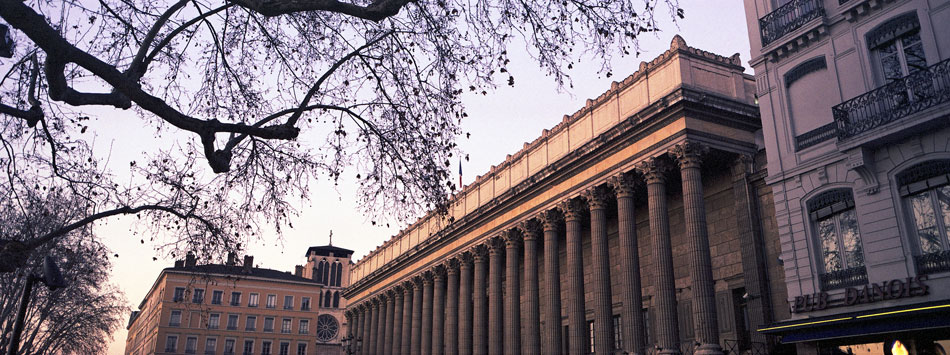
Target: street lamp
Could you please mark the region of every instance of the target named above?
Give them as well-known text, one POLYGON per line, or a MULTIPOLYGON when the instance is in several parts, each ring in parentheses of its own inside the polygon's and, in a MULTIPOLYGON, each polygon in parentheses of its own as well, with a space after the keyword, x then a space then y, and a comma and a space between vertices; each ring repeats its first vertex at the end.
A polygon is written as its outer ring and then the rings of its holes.
POLYGON ((14 326, 13 333, 8 348, 7 355, 16 355, 18 351, 20 336, 22 332, 31 292, 35 282, 39 281, 46 285, 52 291, 61 288, 66 287, 67 284, 55 262, 52 257, 47 255, 44 259, 43 272, 43 276, 38 276, 32 273, 28 275, 23 290, 17 315, 14 326))
POLYGON ((353 335, 349 335, 341 339, 343 344, 345 353, 349 355, 358 353, 360 349, 361 345, 361 338, 352 336, 353 335))

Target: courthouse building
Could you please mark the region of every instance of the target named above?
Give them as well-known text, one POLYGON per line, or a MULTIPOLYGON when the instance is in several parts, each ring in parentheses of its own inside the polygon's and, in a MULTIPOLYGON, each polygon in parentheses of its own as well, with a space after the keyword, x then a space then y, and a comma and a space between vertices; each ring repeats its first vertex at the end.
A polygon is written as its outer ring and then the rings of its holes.
POLYGON ((789 317, 771 194, 766 184, 760 122, 752 76, 744 74, 738 55, 725 57, 690 47, 677 35, 666 52, 596 98, 489 171, 457 194, 446 216, 430 213, 361 259, 352 270, 346 312, 358 354, 518 354, 647 353, 762 354, 771 349, 769 339, 754 330, 789 317))
POLYGON ((294 273, 255 267, 251 256, 245 257, 241 265, 233 254, 225 264, 198 264, 192 255, 163 270, 138 308, 130 317, 125 355, 163 354, 286 355, 344 354, 343 341, 347 325, 343 316, 346 302, 341 293, 348 284, 351 251, 329 245, 308 248, 306 265, 297 266, 294 273))
POLYGON ((783 343, 797 344, 798 354, 894 353, 947 354, 950 344, 950 124, 950 0, 745 0, 754 71, 768 159, 766 179, 774 194, 774 209, 781 240, 781 254, 792 319, 761 328, 762 333, 780 336, 783 343))

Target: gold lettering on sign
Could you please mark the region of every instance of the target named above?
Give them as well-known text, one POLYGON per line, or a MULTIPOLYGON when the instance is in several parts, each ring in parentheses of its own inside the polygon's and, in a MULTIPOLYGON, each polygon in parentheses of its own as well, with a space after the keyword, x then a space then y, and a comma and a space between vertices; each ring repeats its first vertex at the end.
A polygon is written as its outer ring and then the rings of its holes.
POLYGON ((865 285, 860 288, 852 287, 845 289, 844 298, 830 299, 828 293, 824 291, 795 297, 791 306, 792 312, 797 313, 819 311, 830 308, 872 303, 887 300, 924 296, 929 294, 929 286, 924 282, 928 279, 925 274, 919 276, 893 280, 865 285))

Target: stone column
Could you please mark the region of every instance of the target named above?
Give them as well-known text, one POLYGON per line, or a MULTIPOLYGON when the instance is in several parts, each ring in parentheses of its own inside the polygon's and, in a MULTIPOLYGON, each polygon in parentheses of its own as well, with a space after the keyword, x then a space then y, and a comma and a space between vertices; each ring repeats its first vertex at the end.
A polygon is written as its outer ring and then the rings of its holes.
POLYGON ((672 250, 669 227, 665 182, 665 173, 669 168, 665 161, 654 158, 649 158, 637 167, 646 180, 648 196, 648 204, 651 236, 653 243, 653 253, 655 258, 655 299, 654 306, 656 317, 656 335, 658 354, 680 354, 676 304, 675 283, 673 272, 672 250))
POLYGON ((488 344, 489 354, 494 355, 499 355, 503 354, 504 337, 505 333, 503 311, 503 292, 502 287, 503 269, 504 243, 501 238, 494 238, 490 241, 489 262, 489 310, 488 327, 489 331, 488 344))
POLYGON ((404 294, 403 287, 400 285, 394 289, 394 316, 391 347, 393 354, 403 354, 401 350, 402 332, 406 330, 403 326, 404 294))
POLYGON ((719 335, 714 283, 705 212, 701 171, 701 157, 709 148, 695 142, 686 141, 673 147, 671 151, 680 166, 682 181, 686 233, 692 285, 693 316, 696 342, 700 344, 695 353, 701 355, 718 355, 723 353, 719 343, 719 335))
POLYGON ((389 290, 387 293, 387 310, 386 314, 387 318, 386 322, 384 350, 383 355, 391 355, 395 352, 393 346, 396 324, 395 320, 396 306, 396 301, 395 296, 402 293, 394 290, 389 290))
POLYGON ((591 237, 591 259, 587 264, 591 266, 594 319, 594 348, 596 354, 609 354, 614 352, 614 338, 612 306, 612 296, 611 287, 609 250, 607 238, 607 219, 606 214, 609 201, 612 197, 608 189, 602 185, 592 188, 585 192, 585 196, 589 205, 590 211, 591 237))
POLYGON ((410 349, 410 354, 415 355, 421 354, 422 350, 422 330, 424 287, 423 276, 418 276, 413 278, 413 294, 412 319, 410 349))
POLYGON ((426 355, 431 354, 432 346, 433 324, 433 281, 431 272, 427 272, 423 277, 422 314, 421 339, 421 354, 426 355))
POLYGON ((513 229, 503 232, 506 248, 505 256, 506 266, 504 305, 504 327, 505 331, 504 340, 504 353, 507 355, 517 355, 521 353, 521 321, 520 282, 519 261, 521 242, 521 234, 516 230, 513 229))
POLYGON ((540 214, 544 232, 544 267, 545 283, 544 287, 545 301, 543 314, 544 318, 544 340, 542 348, 544 354, 560 355, 561 351, 561 303, 560 280, 560 258, 558 254, 558 232, 562 217, 558 210, 548 210, 540 214))
POLYGON ((386 326, 392 323, 387 321, 392 319, 389 316, 388 297, 385 295, 380 295, 380 300, 379 313, 380 313, 377 331, 377 337, 375 350, 375 354, 385 355, 386 351, 387 336, 386 332, 391 327, 386 326))
POLYGON ((378 333, 380 322, 379 318, 380 312, 380 302, 379 298, 374 298, 372 302, 373 302, 372 317, 371 325, 369 331, 369 345, 366 349, 365 354, 378 354, 377 350, 377 346, 379 335, 379 331, 378 333))
POLYGON ((524 326, 522 349, 523 354, 541 354, 540 335, 539 290, 537 247, 541 232, 540 222, 534 218, 524 222, 519 226, 522 232, 524 253, 524 288, 525 298, 521 306, 523 310, 524 326))
POLYGON ((370 303, 364 303, 363 307, 364 321, 361 326, 362 326, 362 334, 360 348, 360 354, 367 355, 371 353, 370 349, 371 343, 372 316, 373 315, 370 303))
POLYGON ((401 337, 399 350, 399 354, 404 355, 410 354, 411 350, 411 345, 413 321, 413 302, 414 304, 413 295, 414 285, 412 281, 403 282, 403 295, 404 299, 402 312, 403 316, 401 326, 401 337))
POLYGON ((638 241, 635 222, 635 195, 640 183, 632 173, 624 173, 609 179, 609 183, 614 190, 617 198, 620 265, 621 263, 621 297, 622 305, 621 320, 624 344, 624 349, 627 353, 639 355, 645 354, 646 344, 646 335, 642 309, 642 296, 638 241))
POLYGON ((444 265, 438 265, 434 268, 433 277, 434 293, 432 315, 432 336, 431 353, 435 355, 442 354, 444 347, 445 316, 446 272, 444 265))
POLYGON ((445 305, 444 310, 445 314, 444 337, 444 348, 443 353, 447 355, 454 355, 458 354, 458 332, 459 280, 459 260, 455 258, 450 258, 446 264, 446 281, 447 283, 445 305))
POLYGON ((567 251, 566 262, 568 286, 567 295, 568 341, 570 354, 585 354, 589 352, 588 339, 588 332, 585 314, 584 293, 582 229, 582 220, 586 207, 583 200, 576 198, 561 202, 561 208, 564 214, 566 230, 566 247, 567 251))
MULTIPOLYGON (((741 252, 745 289, 748 294, 747 305, 751 329, 760 329, 772 322, 772 311, 770 297, 764 242, 760 223, 761 217, 758 211, 757 196, 755 188, 749 181, 749 176, 752 170, 753 160, 751 156, 743 154, 737 157, 733 164, 733 192, 735 200, 736 222, 741 248, 741 252)), ((760 332, 752 332, 751 339, 755 342, 767 343, 770 339, 760 332)))
POLYGON ((472 312, 472 283, 473 279, 472 252, 463 252, 461 255, 459 268, 460 272, 459 299, 459 316, 458 339, 459 344, 458 349, 460 355, 471 355, 473 350, 473 345, 472 341, 473 337, 472 330, 473 325, 472 312))
POLYGON ((473 275, 473 351, 474 355, 483 355, 488 354, 488 301, 486 291, 488 289, 486 281, 488 274, 488 251, 486 245, 479 245, 474 248, 473 261, 474 266, 473 275))

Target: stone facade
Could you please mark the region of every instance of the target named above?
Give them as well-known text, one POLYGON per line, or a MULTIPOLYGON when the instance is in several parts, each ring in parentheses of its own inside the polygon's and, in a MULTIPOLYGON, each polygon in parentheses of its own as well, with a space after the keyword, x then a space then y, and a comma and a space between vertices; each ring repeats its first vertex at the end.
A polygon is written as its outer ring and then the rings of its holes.
POLYGON ((950 209, 939 210, 939 206, 950 206, 945 197, 950 156, 950 1, 798 0, 745 0, 759 105, 768 160, 768 183, 771 188, 780 245, 766 245, 772 253, 780 249, 788 298, 772 297, 777 307, 787 307, 793 313, 791 321, 773 324, 762 331, 782 336, 785 342, 798 344, 799 353, 823 353, 868 348, 889 350, 899 341, 913 353, 929 353, 939 347, 950 350, 950 339, 949 322, 935 323, 930 320, 950 318, 950 228, 950 209), (885 291, 887 285, 908 292, 885 291), (899 322, 883 314, 902 315, 899 322), (928 208, 938 209, 928 216, 928 208), (914 332, 925 328, 938 330, 914 332))
POLYGON ((784 282, 777 263, 775 224, 759 221, 775 214, 764 180, 764 155, 755 137, 761 126, 754 102, 752 78, 744 74, 738 56, 724 57, 692 48, 677 35, 669 50, 606 92, 498 166, 459 193, 448 216, 428 215, 360 260, 353 269, 353 283, 346 291, 349 313, 357 318, 376 317, 377 305, 389 302, 393 290, 410 289, 412 325, 391 323, 354 329, 360 354, 399 354, 372 343, 387 342, 388 327, 399 327, 411 354, 507 354, 616 353, 715 354, 768 348, 773 343, 752 330, 788 316, 783 307, 772 308, 772 288, 784 299, 784 282), (440 293, 440 288, 453 287, 459 281, 458 292, 440 293), (448 326, 436 330, 433 322, 448 326), (448 274, 448 286, 440 279, 448 274))

